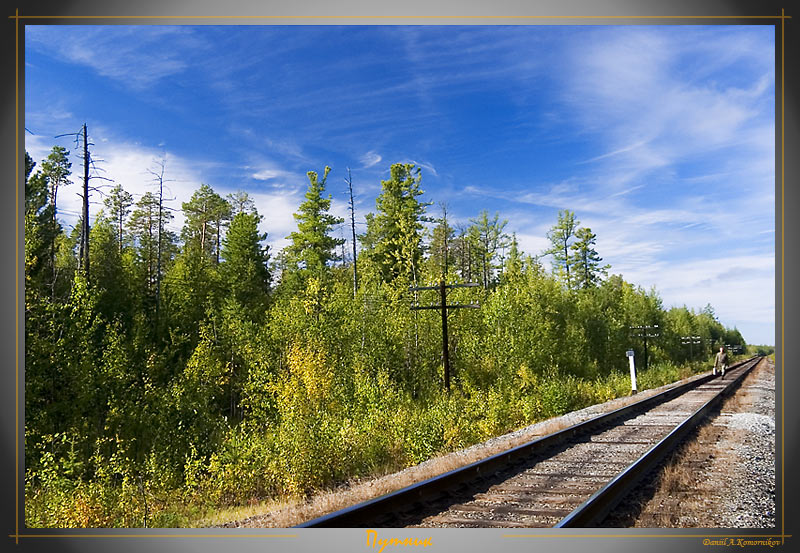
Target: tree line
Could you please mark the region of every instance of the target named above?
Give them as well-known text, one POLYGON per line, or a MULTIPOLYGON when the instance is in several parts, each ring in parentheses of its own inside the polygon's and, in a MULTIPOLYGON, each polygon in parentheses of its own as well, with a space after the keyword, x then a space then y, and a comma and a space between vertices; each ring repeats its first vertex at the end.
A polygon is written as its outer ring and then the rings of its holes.
MULTIPOLYGON (((717 344, 745 344, 737 329, 725 329, 711 309, 664 308, 655 289, 643 290, 608 272, 596 250, 596 235, 564 209, 549 233, 552 270, 521 250, 515 235, 506 233, 507 221, 484 210, 462 227, 455 228, 443 203, 437 213, 423 200, 421 171, 412 164, 393 164, 349 260, 333 230, 345 222, 330 213, 331 195, 326 193, 330 168, 308 174, 308 187, 286 249, 271 253, 259 228, 263 217, 245 191, 222 197, 205 183, 181 206, 184 223, 179 235, 169 229, 174 215, 164 198, 165 164, 159 162, 151 173, 153 189, 137 199, 118 184, 103 196, 103 209, 92 222, 66 232, 57 216, 58 192, 70 184, 69 152, 57 145, 38 166, 26 153, 25 190, 25 383, 26 523, 30 526, 101 526, 182 525, 205 509, 272 497, 297 496, 352 478, 412 464, 541 419, 629 392, 625 349, 643 350, 629 327, 656 323, 663 332, 648 348, 654 367, 641 376, 640 388, 663 383, 701 369, 717 344), (435 317, 409 309, 410 303, 435 300, 409 288, 440 281, 480 283, 480 287, 451 290, 452 301, 478 302, 481 309, 454 311, 449 320, 454 390, 442 391, 441 332, 435 317), (83 243, 93 270, 84 272, 79 256, 83 243), (687 335, 703 337, 693 350, 680 342, 687 335)), ((356 235, 351 177, 351 231, 356 235)))

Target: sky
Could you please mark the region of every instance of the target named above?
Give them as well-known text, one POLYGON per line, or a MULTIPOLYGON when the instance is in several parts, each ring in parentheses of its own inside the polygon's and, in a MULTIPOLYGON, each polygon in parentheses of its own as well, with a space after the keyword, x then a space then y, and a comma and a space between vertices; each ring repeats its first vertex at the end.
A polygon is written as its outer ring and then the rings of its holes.
MULTIPOLYGON (((466 226, 484 209, 505 219, 526 254, 539 255, 548 247, 547 232, 557 221, 559 209, 568 209, 597 235, 596 249, 612 272, 645 289, 656 288, 666 308, 683 305, 698 311, 710 302, 722 324, 739 329, 749 344, 775 344, 775 39, 773 26, 130 26, 25 26, 25 148, 38 164, 56 144, 77 152, 73 135, 86 122, 96 166, 96 186, 119 184, 136 197, 157 189, 150 172, 163 159, 175 233, 182 227, 181 206, 203 182, 223 196, 242 189, 254 199, 273 254, 285 246, 308 183, 307 172, 332 167, 327 183, 334 215, 348 217, 347 168, 351 169, 359 233, 394 162, 413 163, 422 169, 422 200, 432 202, 427 213, 437 217, 444 202, 454 227, 466 226)), ((80 160, 73 154, 73 184, 59 192, 58 216, 69 230, 80 211, 80 160)), ((100 191, 92 197, 90 223, 103 206, 100 191)), ((333 234, 348 238, 344 224, 333 234)))

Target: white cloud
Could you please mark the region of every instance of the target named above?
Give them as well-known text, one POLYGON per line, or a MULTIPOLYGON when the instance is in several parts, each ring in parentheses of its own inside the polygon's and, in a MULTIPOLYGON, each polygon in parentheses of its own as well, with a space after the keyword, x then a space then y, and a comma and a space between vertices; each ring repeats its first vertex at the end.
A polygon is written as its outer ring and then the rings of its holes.
POLYGON ((263 181, 268 181, 285 178, 288 176, 294 176, 291 172, 280 169, 270 164, 262 167, 255 172, 251 174, 251 177, 256 180, 263 181))
MULTIPOLYGON (((106 136, 97 140, 102 141, 102 147, 95 148, 97 157, 103 159, 97 165, 101 170, 97 174, 115 181, 110 183, 98 180, 92 181, 92 185, 100 187, 103 192, 118 184, 133 195, 136 201, 147 192, 157 194, 159 190, 153 176, 148 170, 156 170, 158 159, 165 158, 164 189, 165 206, 171 209, 174 219, 169 228, 178 233, 183 224, 182 203, 187 201, 203 182, 202 173, 199 169, 202 165, 163 150, 126 142, 120 142, 106 136)), ((76 176, 81 161, 76 159, 73 162, 73 178, 75 184, 66 189, 60 202, 59 211, 68 225, 74 224, 81 209, 81 199, 77 194, 80 188, 79 180, 76 176)), ((93 193, 90 208, 90 216, 94 218, 103 206, 102 193, 93 193)))
POLYGON ((368 168, 374 166, 382 161, 382 156, 378 154, 373 150, 371 150, 364 154, 360 159, 363 168, 368 168))
POLYGON ((775 313, 774 294, 775 287, 774 256, 765 254, 751 256, 727 255, 673 262, 660 262, 645 266, 628 268, 624 274, 626 279, 646 287, 655 285, 666 307, 686 305, 697 310, 709 303, 713 306, 720 322, 729 327, 737 326, 747 342, 774 344, 775 313))
POLYGON ((517 232, 516 235, 519 247, 525 254, 536 256, 541 255, 545 250, 549 248, 551 244, 547 239, 544 234, 538 234, 517 232))
POLYGON ((25 132, 24 144, 25 150, 37 164, 33 171, 36 171, 41 165, 41 163, 47 156, 52 149, 53 145, 51 140, 37 134, 32 134, 25 132))
MULTIPOLYGON (((157 186, 149 169, 155 169, 157 161, 165 155, 164 193, 166 206, 172 209, 174 218, 169 228, 179 234, 184 222, 182 206, 203 183, 210 184, 222 198, 240 189, 211 182, 204 177, 204 169, 208 168, 208 164, 199 160, 188 159, 163 150, 117 140, 98 132, 97 142, 102 142, 102 148, 97 148, 103 159, 101 176, 114 179, 113 183, 92 182, 94 186, 101 185, 105 191, 118 183, 137 200, 146 192, 157 193, 157 186)), ((270 247, 273 254, 288 244, 286 237, 296 229, 296 222, 293 216, 303 199, 300 186, 281 186, 265 192, 248 186, 247 191, 263 218, 260 230, 268 234, 266 242, 270 247)), ((73 184, 66 187, 59 193, 59 218, 69 227, 75 224, 81 211, 80 184, 76 169, 81 162, 73 157, 73 184)), ((288 178, 295 183, 305 177, 266 163, 257 172, 266 178, 272 172, 270 179, 288 178)), ((36 161, 50 151, 44 140, 34 138, 27 141, 26 147, 36 161)), ((102 196, 98 193, 94 193, 90 207, 90 213, 92 220, 103 207, 102 196)), ((334 202, 338 216, 347 206, 334 202)))
POLYGON ((258 211, 263 217, 260 227, 261 232, 268 233, 266 242, 269 246, 273 256, 290 242, 285 238, 296 229, 296 222, 293 216, 302 201, 302 196, 296 193, 281 191, 273 192, 248 192, 255 204, 258 211))

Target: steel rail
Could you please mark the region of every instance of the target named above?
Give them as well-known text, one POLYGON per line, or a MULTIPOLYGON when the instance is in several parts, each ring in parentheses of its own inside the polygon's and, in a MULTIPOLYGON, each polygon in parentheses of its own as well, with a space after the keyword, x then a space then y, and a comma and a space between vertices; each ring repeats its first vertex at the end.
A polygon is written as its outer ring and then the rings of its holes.
MULTIPOLYGON (((407 510, 417 505, 421 506, 426 499, 436 494, 445 495, 455 488, 499 471, 548 448, 562 444, 579 435, 590 434, 599 427, 604 426, 617 419, 626 419, 638 413, 670 400, 716 378, 710 373, 699 378, 673 387, 660 393, 643 399, 608 413, 602 414, 582 422, 473 463, 430 478, 412 485, 376 498, 318 517, 296 526, 296 528, 329 527, 360 527, 366 525, 364 521, 373 520, 389 513, 407 510)), ((753 359, 733 364, 728 370, 744 365, 753 359)))
POLYGON ((753 358, 735 366, 748 365, 722 389, 638 459, 554 526, 558 528, 577 527, 590 527, 601 520, 671 451, 696 428, 715 407, 740 384, 747 375, 759 362, 761 358, 753 358))

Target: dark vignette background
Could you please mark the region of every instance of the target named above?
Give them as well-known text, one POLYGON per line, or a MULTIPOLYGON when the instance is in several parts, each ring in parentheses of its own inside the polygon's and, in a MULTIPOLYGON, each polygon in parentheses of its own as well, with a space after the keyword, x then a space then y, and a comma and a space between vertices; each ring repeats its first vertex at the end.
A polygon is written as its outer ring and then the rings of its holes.
MULTIPOLYGON (((797 293, 793 286, 798 280, 798 220, 793 216, 798 203, 798 104, 800 96, 796 79, 798 63, 797 24, 800 14, 788 1, 718 0, 672 1, 592 0, 495 0, 489 4, 476 0, 408 0, 403 2, 343 0, 334 5, 321 0, 232 0, 222 4, 201 0, 165 3, 149 0, 132 3, 115 0, 18 1, 2 10, 2 129, 0 157, 3 184, 0 193, 0 230, 3 264, 0 276, 0 365, 2 369, 0 447, 0 520, 2 549, 24 551, 105 551, 112 548, 117 553, 142 550, 184 551, 232 549, 247 551, 364 551, 367 539, 364 529, 292 530, 49 530, 25 531, 23 518, 24 424, 22 417, 24 365, 24 277, 22 264, 15 261, 15 232, 18 236, 19 257, 24 260, 22 228, 23 198, 14 203, 17 187, 21 195, 24 164, 24 98, 19 98, 20 127, 15 127, 15 9, 25 15, 80 16, 190 15, 393 16, 392 20, 336 19, 335 23, 422 24, 426 21, 402 16, 453 16, 448 20, 432 20, 438 23, 487 24, 558 24, 558 20, 514 20, 519 15, 586 16, 641 16, 698 15, 739 16, 743 19, 711 20, 644 20, 640 23, 677 24, 764 24, 776 26, 776 257, 777 435, 777 529, 753 530, 552 530, 535 532, 539 537, 504 538, 519 531, 483 530, 397 530, 378 533, 383 537, 432 537, 433 546, 425 552, 454 550, 471 551, 522 551, 558 549, 564 551, 670 550, 678 547, 687 552, 706 549, 702 539, 712 536, 774 535, 793 535, 798 517, 796 502, 798 479, 792 468, 798 452, 798 404, 793 400, 799 378, 785 362, 786 344, 798 336, 797 293), (785 20, 785 81, 784 85, 785 173, 782 190, 781 169, 781 21, 745 19, 754 15, 779 15, 783 7, 793 19, 785 20), (16 380, 16 351, 19 355, 19 474, 15 468, 16 380), (506 19, 457 19, 461 16, 511 16, 506 19), (14 538, 19 514, 19 533, 52 536, 14 538), (14 346, 19 323, 18 351, 14 346), (20 484, 17 505, 15 483, 20 484), (785 213, 782 237, 782 208, 785 213), (19 163, 19 180, 14 174, 19 163), (781 291, 782 274, 785 291, 781 291)), ((69 24, 136 23, 154 24, 145 20, 77 20, 67 20, 69 24)), ((637 24, 629 20, 568 20, 569 24, 637 24)), ((201 23, 269 24, 272 20, 210 20, 201 23)), ((327 24, 331 20, 283 20, 279 23, 327 24)), ((23 20, 26 24, 66 22, 65 20, 23 20)), ((24 77, 24 53, 20 52, 20 84, 24 77)), ((181 25, 189 20, 174 19, 163 22, 181 25)), ((24 43, 24 28, 20 23, 20 44, 24 43)), ((797 538, 786 537, 787 546, 797 538)))

